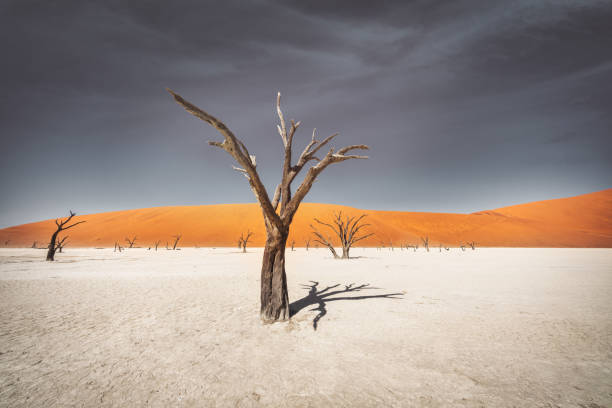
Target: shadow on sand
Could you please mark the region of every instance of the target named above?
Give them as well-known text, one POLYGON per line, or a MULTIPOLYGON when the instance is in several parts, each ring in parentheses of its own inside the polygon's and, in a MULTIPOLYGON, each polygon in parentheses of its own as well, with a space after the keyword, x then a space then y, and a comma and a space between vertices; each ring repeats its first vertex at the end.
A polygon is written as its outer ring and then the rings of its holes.
POLYGON ((317 307, 310 310, 319 312, 313 321, 313 328, 317 331, 318 323, 327 313, 326 303, 331 301, 348 300, 360 300, 378 298, 401 299, 402 293, 392 293, 376 295, 348 296, 330 297, 336 295, 380 288, 370 286, 370 284, 364 284, 356 286, 354 283, 348 285, 344 285, 344 289, 332 290, 341 286, 340 284, 333 285, 321 290, 316 290, 320 282, 310 281, 312 285, 300 285, 305 289, 309 289, 309 293, 304 297, 291 303, 290 306, 290 316, 292 317, 308 306, 317 305, 317 307))

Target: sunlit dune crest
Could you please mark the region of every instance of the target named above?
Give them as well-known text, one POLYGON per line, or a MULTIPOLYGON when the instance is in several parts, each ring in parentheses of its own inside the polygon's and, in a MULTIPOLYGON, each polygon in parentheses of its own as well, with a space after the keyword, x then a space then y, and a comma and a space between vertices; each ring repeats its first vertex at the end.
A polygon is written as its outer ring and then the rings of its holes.
MULTIPOLYGON (((340 211, 348 215, 368 214, 366 219, 375 235, 360 242, 358 246, 379 247, 421 244, 419 238, 428 236, 432 245, 458 246, 474 240, 478 246, 501 247, 612 247, 612 189, 601 191, 569 198, 541 201, 467 214, 362 210, 339 205, 307 203, 301 205, 292 224, 288 245, 295 241, 295 246, 303 247, 308 239, 312 237, 310 225, 315 217, 329 220, 333 212, 340 211)), ((69 246, 90 247, 112 247, 116 241, 125 246, 125 237, 137 237, 135 246, 149 247, 159 240, 161 249, 173 240, 172 235, 181 234, 180 246, 236 246, 241 233, 251 229, 254 233, 249 246, 264 246, 265 230, 259 205, 254 204, 237 204, 159 207, 83 215, 74 218, 88 221, 69 231, 69 246)), ((31 246, 34 241, 44 247, 55 227, 53 219, 6 228, 0 231, 1 246, 31 246)))

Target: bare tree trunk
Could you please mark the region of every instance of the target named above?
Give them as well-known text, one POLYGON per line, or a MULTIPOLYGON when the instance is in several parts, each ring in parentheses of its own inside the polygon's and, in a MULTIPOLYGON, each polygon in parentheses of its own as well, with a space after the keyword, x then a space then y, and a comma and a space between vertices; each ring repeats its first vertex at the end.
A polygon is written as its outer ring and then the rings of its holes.
POLYGON ((289 307, 289 302, 285 269, 285 252, 288 233, 278 233, 274 234, 269 232, 265 245, 261 274, 261 304, 260 315, 263 322, 268 323, 287 320, 290 316, 289 307))
POLYGON ((343 246, 342 259, 348 259, 350 258, 349 254, 350 248, 350 246, 343 246))
POLYGON ((57 236, 60 231, 61 230, 57 230, 57 231, 53 233, 48 247, 48 250, 46 258, 47 261, 54 261, 54 256, 57 248, 56 247, 56 242, 57 236))

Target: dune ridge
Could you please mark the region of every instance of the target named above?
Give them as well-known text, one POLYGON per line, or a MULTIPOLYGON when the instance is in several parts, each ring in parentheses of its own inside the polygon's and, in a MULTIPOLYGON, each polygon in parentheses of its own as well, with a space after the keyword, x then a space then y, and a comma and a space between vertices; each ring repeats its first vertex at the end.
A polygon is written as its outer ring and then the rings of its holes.
MULTIPOLYGON (((431 245, 457 246, 468 241, 475 241, 479 246, 496 247, 612 247, 612 188, 601 191, 568 198, 540 201, 466 214, 363 210, 350 207, 330 204, 303 203, 295 216, 287 246, 294 240, 297 247, 303 247, 310 235, 310 226, 313 218, 328 219, 334 211, 342 211, 348 215, 365 213, 374 236, 360 242, 358 246, 395 246, 419 243, 420 236, 429 236, 431 245)), ((182 234, 180 246, 191 247, 211 247, 236 246, 239 235, 249 229, 254 232, 250 246, 263 246, 265 239, 263 219, 258 203, 159 207, 80 215, 74 219, 88 221, 68 231, 70 247, 110 247, 117 241, 125 246, 124 238, 137 236, 136 246, 149 247, 160 239, 162 250, 167 242, 171 244, 173 235, 182 234)), ((55 226, 53 219, 0 229, 0 245, 12 247, 30 247, 35 240, 39 246, 45 246, 55 226)))

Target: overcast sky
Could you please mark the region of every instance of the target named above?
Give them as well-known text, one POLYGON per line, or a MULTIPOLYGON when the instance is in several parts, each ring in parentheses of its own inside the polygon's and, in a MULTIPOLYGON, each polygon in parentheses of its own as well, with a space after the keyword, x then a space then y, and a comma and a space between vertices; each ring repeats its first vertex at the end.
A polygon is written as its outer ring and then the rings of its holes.
POLYGON ((70 209, 85 213, 157 206, 255 202, 245 178, 231 170, 232 157, 205 142, 221 139, 213 128, 184 112, 165 91, 166 86, 225 122, 257 157, 259 171, 270 190, 280 178, 282 144, 276 131, 275 94, 281 90, 286 117, 302 121, 295 148, 301 152, 315 126, 322 137, 338 131, 336 146, 360 143, 371 145, 370 160, 346 162, 326 169, 305 201, 343 204, 366 209, 417 211, 470 212, 536 200, 570 196, 612 187, 612 1, 363 1, 96 1, 4 0, 0 2, 0 86, 0 133, 3 151, 0 171, 0 227, 60 216, 70 209))

